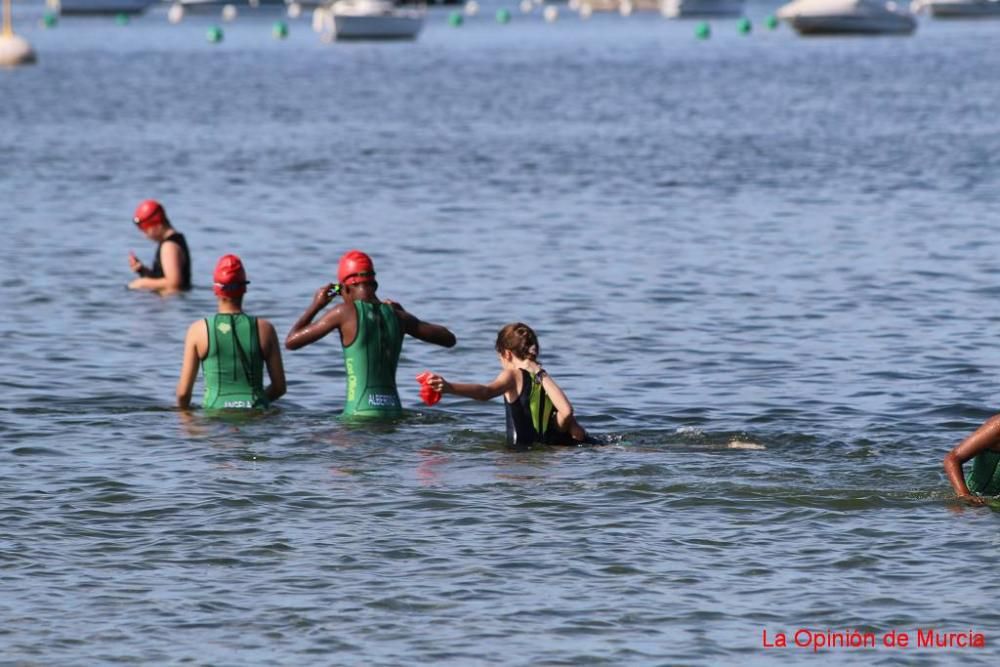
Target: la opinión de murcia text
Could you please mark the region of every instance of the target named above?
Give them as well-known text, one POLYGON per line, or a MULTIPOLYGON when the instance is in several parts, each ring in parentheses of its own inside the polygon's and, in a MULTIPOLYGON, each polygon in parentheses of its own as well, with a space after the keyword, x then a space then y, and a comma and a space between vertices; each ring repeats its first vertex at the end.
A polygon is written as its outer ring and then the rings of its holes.
POLYGON ((831 649, 972 649, 986 648, 986 639, 984 634, 972 629, 960 632, 944 631, 932 628, 919 628, 912 631, 892 630, 880 633, 855 630, 837 631, 800 628, 790 633, 781 631, 769 633, 767 629, 762 630, 761 646, 766 649, 799 648, 809 649, 815 652, 831 649))

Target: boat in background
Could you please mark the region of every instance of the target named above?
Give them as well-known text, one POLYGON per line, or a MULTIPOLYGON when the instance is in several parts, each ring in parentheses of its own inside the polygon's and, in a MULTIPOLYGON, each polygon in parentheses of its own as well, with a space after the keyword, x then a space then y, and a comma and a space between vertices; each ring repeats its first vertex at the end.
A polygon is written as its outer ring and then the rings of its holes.
POLYGON ((995 17, 1000 18, 1000 0, 914 0, 911 4, 911 10, 915 13, 926 13, 936 18, 986 18, 995 17))
POLYGON ((333 38, 337 40, 410 40, 415 39, 423 27, 426 11, 422 6, 397 6, 389 0, 337 0, 327 10, 332 29, 333 38))
MULTIPOLYGON (((232 5, 238 9, 242 9, 246 8, 255 9, 261 7, 279 7, 291 3, 284 0, 168 0, 171 2, 182 5, 187 10, 196 10, 203 9, 220 10, 227 5, 232 5)), ((303 5, 308 4, 306 1, 298 3, 303 5)), ((318 1, 311 4, 318 4, 318 1)))
POLYGON ((46 5, 53 11, 65 16, 78 15, 138 14, 143 12, 152 5, 160 0, 47 0, 46 5))
POLYGON ((660 13, 666 18, 716 18, 739 17, 744 14, 745 0, 660 0, 660 13))
POLYGON ((895 2, 886 2, 882 0, 796 0, 781 7, 777 12, 777 17, 789 23, 799 34, 806 35, 888 34, 903 35, 910 34, 916 29, 917 21, 911 12, 899 8, 895 2))

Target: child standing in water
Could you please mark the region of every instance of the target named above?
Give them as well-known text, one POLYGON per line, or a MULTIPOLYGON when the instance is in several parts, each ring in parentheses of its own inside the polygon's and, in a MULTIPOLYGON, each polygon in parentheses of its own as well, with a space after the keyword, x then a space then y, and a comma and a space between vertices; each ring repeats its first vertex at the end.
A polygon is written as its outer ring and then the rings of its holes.
POLYGON ((503 394, 506 414, 507 443, 514 446, 525 446, 537 443, 556 445, 572 445, 588 442, 587 433, 575 419, 572 405, 560 387, 538 363, 539 346, 537 336, 529 326, 519 322, 506 325, 498 334, 495 346, 502 369, 499 375, 489 384, 452 383, 432 372, 425 382, 435 391, 454 394, 485 402, 503 394))

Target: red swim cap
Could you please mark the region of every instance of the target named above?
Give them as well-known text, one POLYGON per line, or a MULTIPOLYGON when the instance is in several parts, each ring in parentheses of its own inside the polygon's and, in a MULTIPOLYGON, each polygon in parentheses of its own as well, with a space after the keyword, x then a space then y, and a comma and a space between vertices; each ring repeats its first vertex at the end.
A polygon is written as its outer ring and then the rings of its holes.
POLYGON ((165 211, 159 202, 150 199, 144 201, 139 204, 134 213, 133 222, 141 228, 145 228, 165 223, 166 219, 165 211))
POLYGON ((343 255, 340 260, 338 268, 338 282, 344 285, 352 285, 367 282, 374 282, 375 272, 372 260, 367 254, 357 250, 351 250, 343 255))
POLYGON ((230 298, 244 295, 246 291, 246 285, 250 283, 246 278, 246 273, 240 258, 235 255, 229 254, 219 258, 213 277, 213 292, 220 297, 230 298))

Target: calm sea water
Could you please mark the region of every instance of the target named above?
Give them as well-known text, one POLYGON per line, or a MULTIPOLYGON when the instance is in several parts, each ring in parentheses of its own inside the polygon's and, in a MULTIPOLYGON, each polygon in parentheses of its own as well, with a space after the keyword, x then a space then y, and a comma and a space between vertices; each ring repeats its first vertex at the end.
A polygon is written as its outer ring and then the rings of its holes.
POLYGON ((323 45, 301 19, 283 43, 269 36, 276 14, 242 15, 218 46, 205 43, 208 16, 170 26, 161 9, 122 28, 110 20, 63 20, 54 31, 37 27, 41 7, 18 6, 18 28, 39 51, 39 66, 0 73, 0 284, 4 403, 0 411, 0 664, 711 664, 760 663, 997 664, 1000 626, 993 567, 1000 552, 1000 517, 989 509, 957 506, 939 467, 943 453, 999 407, 1000 22, 923 22, 912 39, 799 39, 786 28, 740 37, 733 22, 717 22, 711 41, 694 40, 693 23, 607 16, 545 24, 537 15, 496 26, 488 3, 482 16, 452 30, 437 11, 417 43, 323 45), (336 421, 344 395, 342 357, 333 339, 284 356, 291 389, 275 415, 241 421, 183 417, 171 407, 186 325, 212 311, 211 270, 221 253, 242 254, 253 282, 245 305, 286 332, 318 286, 332 279, 339 254, 356 246, 374 256, 383 295, 457 332, 453 351, 407 342, 398 378, 410 416, 396 424, 360 428, 336 421), (458 380, 487 381, 498 371, 491 343, 500 326, 515 319, 538 328, 545 366, 564 386, 585 426, 610 442, 602 447, 514 452, 503 448, 503 405, 448 398, 433 409, 421 406, 413 376, 428 368, 458 380), (125 291, 129 248, 149 262, 153 249, 129 223, 135 204, 156 196, 192 245, 196 290, 176 299, 125 291), (986 649, 763 650, 762 635, 803 629, 983 631, 986 649))

